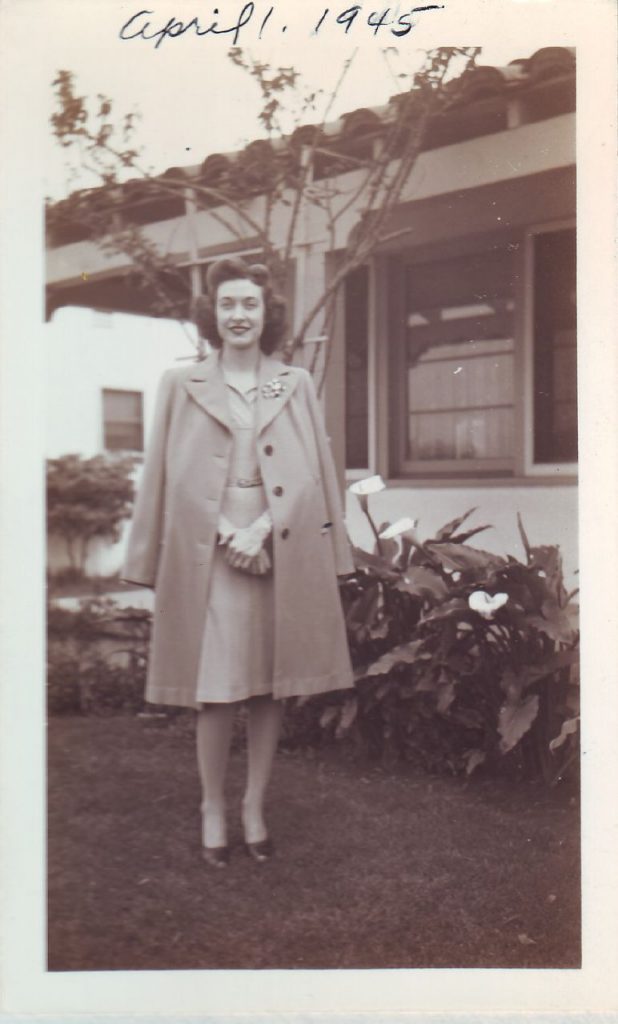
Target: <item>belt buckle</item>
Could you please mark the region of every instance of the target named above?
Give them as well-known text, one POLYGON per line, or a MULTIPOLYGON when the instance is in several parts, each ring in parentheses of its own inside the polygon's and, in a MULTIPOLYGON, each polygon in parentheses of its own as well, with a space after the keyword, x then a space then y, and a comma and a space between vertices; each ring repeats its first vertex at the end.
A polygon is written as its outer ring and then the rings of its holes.
POLYGON ((262 481, 261 477, 251 479, 249 478, 238 478, 236 482, 238 487, 242 488, 246 488, 258 486, 262 485, 262 481))

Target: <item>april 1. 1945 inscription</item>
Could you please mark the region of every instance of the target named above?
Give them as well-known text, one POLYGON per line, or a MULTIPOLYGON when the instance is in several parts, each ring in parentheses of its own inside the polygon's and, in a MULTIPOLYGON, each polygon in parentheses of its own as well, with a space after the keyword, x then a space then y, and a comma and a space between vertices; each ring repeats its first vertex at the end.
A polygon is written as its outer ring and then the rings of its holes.
MULTIPOLYGON (((194 37, 223 37, 236 46, 240 41, 260 39, 266 34, 283 33, 289 28, 285 18, 274 5, 258 5, 251 0, 237 9, 237 14, 222 21, 218 7, 212 8, 212 19, 194 16, 189 20, 181 20, 171 16, 165 23, 157 22, 156 10, 142 9, 133 14, 121 27, 119 36, 122 41, 140 40, 152 43, 157 50, 165 39, 177 39, 186 35, 194 37)), ((422 13, 444 9, 445 4, 427 4, 408 7, 402 11, 400 5, 373 10, 371 6, 358 3, 345 7, 317 7, 313 12, 305 10, 302 15, 304 31, 312 38, 332 32, 351 34, 369 33, 375 37, 389 35, 396 38, 406 37, 418 23, 418 18, 422 13)), ((297 7, 295 13, 295 28, 298 23, 297 7)), ((289 15, 290 8, 285 5, 289 15)))

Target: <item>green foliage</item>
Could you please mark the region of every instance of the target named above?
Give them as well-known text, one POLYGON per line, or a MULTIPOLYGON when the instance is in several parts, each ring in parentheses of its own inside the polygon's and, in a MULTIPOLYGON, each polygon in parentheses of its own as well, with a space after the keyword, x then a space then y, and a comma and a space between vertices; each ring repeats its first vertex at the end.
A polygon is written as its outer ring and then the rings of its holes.
POLYGON ((578 686, 576 676, 578 638, 570 599, 564 585, 560 553, 557 547, 533 547, 525 540, 526 562, 483 551, 465 543, 478 530, 460 531, 470 512, 439 529, 435 537, 421 544, 407 532, 397 541, 380 539, 372 522, 377 539, 373 553, 355 550, 357 571, 342 587, 349 641, 357 680, 357 695, 319 698, 321 727, 332 736, 354 738, 381 755, 387 752, 418 763, 420 751, 427 767, 469 774, 482 764, 496 767, 503 756, 514 751, 528 770, 541 775, 550 783, 556 781, 577 757, 578 686))
POLYGON ((71 454, 47 461, 47 525, 49 534, 61 537, 65 542, 72 570, 84 570, 89 546, 92 540, 97 537, 115 541, 119 540, 121 523, 130 516, 134 497, 134 487, 132 475, 136 460, 132 456, 114 457, 99 455, 89 458, 71 454))

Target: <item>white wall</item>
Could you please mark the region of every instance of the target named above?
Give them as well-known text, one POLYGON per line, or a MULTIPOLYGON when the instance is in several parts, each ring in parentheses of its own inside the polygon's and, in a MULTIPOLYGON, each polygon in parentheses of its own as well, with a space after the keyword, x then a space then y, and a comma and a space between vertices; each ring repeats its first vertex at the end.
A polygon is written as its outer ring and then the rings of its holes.
MULTIPOLYGON (((419 487, 395 485, 369 498, 369 509, 377 525, 384 521, 393 522, 404 515, 419 520, 417 535, 421 541, 433 536, 438 528, 475 506, 478 510, 469 517, 469 526, 489 524, 492 528, 470 539, 470 543, 479 548, 500 554, 511 554, 521 560, 525 557, 517 526, 516 514, 519 510, 531 545, 560 545, 568 588, 577 587, 578 551, 578 520, 577 489, 574 485, 556 486, 513 486, 419 487)), ((348 492, 346 496, 346 518, 352 541, 362 547, 373 548, 373 538, 369 526, 356 497, 348 492)))
POLYGON ((147 434, 158 381, 163 371, 178 360, 194 357, 196 349, 189 339, 195 337, 194 327, 174 321, 117 313, 108 314, 80 308, 66 307, 58 310, 44 329, 47 360, 47 430, 46 453, 49 458, 73 452, 88 456, 103 452, 103 419, 102 392, 104 388, 141 391, 144 396, 144 417, 147 434))
MULTIPOLYGON (((46 456, 53 458, 74 452, 88 457, 103 452, 103 389, 123 389, 143 392, 145 440, 149 434, 158 382, 164 370, 181 360, 180 365, 194 357, 196 336, 194 327, 174 321, 115 313, 109 314, 81 308, 67 307, 57 310, 52 319, 43 329, 46 357, 46 456)), ((87 566, 88 572, 106 575, 118 570, 124 546, 94 543, 87 566)), ((48 566, 55 570, 67 564, 64 545, 53 538, 48 548, 48 566)))

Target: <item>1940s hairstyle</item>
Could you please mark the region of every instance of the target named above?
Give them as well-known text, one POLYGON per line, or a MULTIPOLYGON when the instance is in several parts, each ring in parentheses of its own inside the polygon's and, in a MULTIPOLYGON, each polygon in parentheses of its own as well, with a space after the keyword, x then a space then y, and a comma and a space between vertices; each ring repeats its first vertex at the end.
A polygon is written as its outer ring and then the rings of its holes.
POLYGON ((209 342, 213 348, 221 348, 222 341, 218 332, 215 313, 217 290, 221 283, 232 280, 249 280, 262 288, 264 300, 264 325, 260 341, 260 348, 266 354, 270 354, 281 344, 286 326, 286 304, 284 299, 273 291, 270 272, 264 264, 247 264, 242 258, 222 258, 210 266, 206 274, 207 293, 196 300, 194 308, 194 320, 201 336, 209 342))

